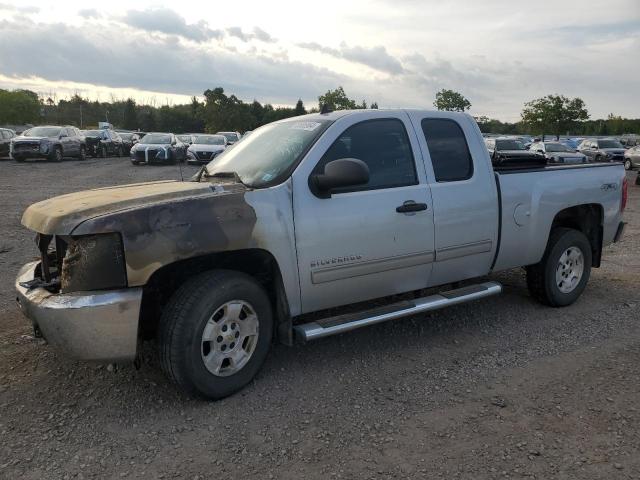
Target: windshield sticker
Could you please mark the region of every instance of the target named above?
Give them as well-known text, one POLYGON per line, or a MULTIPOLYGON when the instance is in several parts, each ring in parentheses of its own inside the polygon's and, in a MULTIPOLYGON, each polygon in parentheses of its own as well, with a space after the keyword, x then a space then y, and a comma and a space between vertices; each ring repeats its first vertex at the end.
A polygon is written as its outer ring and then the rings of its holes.
POLYGON ((294 122, 290 127, 290 129, 312 131, 314 130, 322 124, 318 122, 294 122))
POLYGON ((262 176, 262 181, 267 182, 274 178, 274 174, 272 173, 267 173, 262 176))

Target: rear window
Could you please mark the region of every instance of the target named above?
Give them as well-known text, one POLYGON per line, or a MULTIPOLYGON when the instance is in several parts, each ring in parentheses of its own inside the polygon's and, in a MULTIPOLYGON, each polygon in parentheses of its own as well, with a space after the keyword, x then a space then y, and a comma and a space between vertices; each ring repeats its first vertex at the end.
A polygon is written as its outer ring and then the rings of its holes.
POLYGON ((428 148, 437 182, 446 182, 466 180, 473 176, 473 163, 463 131, 455 121, 448 119, 423 119, 421 125, 428 148))

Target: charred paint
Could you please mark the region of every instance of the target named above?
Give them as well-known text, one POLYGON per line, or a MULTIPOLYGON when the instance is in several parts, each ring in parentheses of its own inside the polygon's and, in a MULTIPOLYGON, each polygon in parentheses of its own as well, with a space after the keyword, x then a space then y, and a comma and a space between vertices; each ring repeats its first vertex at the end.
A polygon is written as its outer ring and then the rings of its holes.
POLYGON ((199 195, 195 197, 178 198, 105 214, 85 221, 72 231, 74 235, 92 234, 108 232, 120 232, 123 240, 129 286, 144 285, 152 274, 158 269, 173 262, 210 253, 254 247, 252 234, 256 221, 255 210, 244 200, 246 189, 239 184, 222 187, 209 187, 207 195, 199 195))

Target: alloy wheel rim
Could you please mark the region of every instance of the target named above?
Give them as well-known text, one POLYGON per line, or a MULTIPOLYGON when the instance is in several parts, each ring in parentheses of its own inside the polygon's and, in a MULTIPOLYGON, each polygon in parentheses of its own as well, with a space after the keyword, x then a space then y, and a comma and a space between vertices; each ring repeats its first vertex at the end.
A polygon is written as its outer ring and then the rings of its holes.
POLYGON ((559 259, 556 270, 556 283, 559 290, 565 294, 570 293, 577 287, 581 280, 584 272, 584 257, 582 252, 579 248, 572 246, 565 250, 559 259))
POLYGON ((241 300, 232 300, 218 307, 208 320, 202 332, 201 345, 201 355, 205 366, 209 372, 216 376, 224 377, 232 375, 241 370, 249 361, 256 349, 259 332, 259 326, 258 317, 254 309, 248 302, 241 300))

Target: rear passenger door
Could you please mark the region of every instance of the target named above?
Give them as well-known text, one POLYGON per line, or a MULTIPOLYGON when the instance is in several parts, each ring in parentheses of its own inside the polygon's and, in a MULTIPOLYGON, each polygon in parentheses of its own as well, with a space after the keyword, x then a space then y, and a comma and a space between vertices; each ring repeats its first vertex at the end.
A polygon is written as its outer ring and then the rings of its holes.
POLYGON ((496 183, 489 157, 477 125, 470 117, 442 112, 414 112, 409 113, 418 136, 432 197, 435 229, 435 257, 430 284, 437 285, 484 275, 490 271, 497 247, 499 215, 499 202, 496 183))
POLYGON ((67 153, 76 156, 79 154, 80 148, 80 138, 78 137, 74 128, 69 127, 65 129, 67 136, 66 140, 69 146, 66 149, 67 153))

